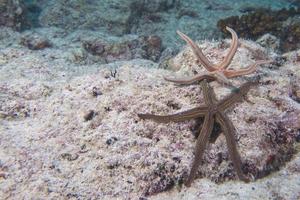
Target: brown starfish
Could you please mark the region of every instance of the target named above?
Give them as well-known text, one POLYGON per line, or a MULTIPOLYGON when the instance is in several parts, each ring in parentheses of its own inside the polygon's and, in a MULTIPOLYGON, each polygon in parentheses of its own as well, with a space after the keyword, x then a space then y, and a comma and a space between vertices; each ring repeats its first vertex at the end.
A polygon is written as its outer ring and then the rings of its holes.
POLYGON ((251 87, 254 83, 250 82, 243 84, 241 87, 237 88, 230 94, 223 99, 218 102, 212 88, 208 84, 206 80, 201 81, 201 85, 203 92, 205 105, 200 106, 192 109, 175 114, 169 115, 164 115, 142 114, 138 114, 139 117, 143 119, 151 119, 157 122, 163 123, 174 122, 181 122, 187 120, 193 119, 197 119, 200 117, 204 117, 204 120, 202 128, 197 139, 196 145, 194 162, 193 163, 190 174, 186 183, 187 186, 190 186, 195 177, 198 168, 200 164, 203 153, 208 142, 212 136, 214 141, 218 136, 212 134, 213 126, 216 121, 221 127, 223 133, 224 133, 228 147, 230 156, 234 167, 240 180, 248 182, 249 180, 243 173, 241 168, 242 164, 240 156, 237 149, 237 145, 235 140, 234 133, 235 130, 233 125, 225 113, 227 109, 237 102, 242 101, 244 96, 247 94, 251 87))
POLYGON ((191 84, 197 81, 202 81, 203 79, 216 80, 220 82, 229 84, 228 78, 236 77, 253 73, 256 69, 258 65, 270 63, 272 61, 266 61, 262 60, 255 63, 243 69, 238 70, 228 69, 229 66, 237 50, 238 46, 238 37, 236 33, 232 28, 226 27, 226 29, 230 32, 232 36, 232 40, 229 52, 222 62, 218 64, 213 64, 206 58, 201 49, 195 42, 182 32, 178 31, 177 32, 182 39, 191 47, 199 62, 203 65, 207 72, 200 73, 192 77, 184 78, 173 78, 165 77, 164 76, 165 80, 180 84, 191 84))

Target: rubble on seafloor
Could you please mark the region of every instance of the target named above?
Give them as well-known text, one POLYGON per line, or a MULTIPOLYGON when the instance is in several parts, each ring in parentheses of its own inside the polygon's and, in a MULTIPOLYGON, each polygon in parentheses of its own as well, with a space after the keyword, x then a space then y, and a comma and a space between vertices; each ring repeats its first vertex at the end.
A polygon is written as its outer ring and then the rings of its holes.
MULTIPOLYGON (((220 136, 216 142, 210 145, 206 151, 197 177, 189 189, 182 184, 187 177, 193 160, 193 153, 196 140, 192 132, 197 124, 193 121, 178 123, 159 124, 151 121, 143 121, 137 117, 137 113, 151 112, 157 114, 176 113, 202 104, 203 100, 201 89, 198 84, 182 87, 163 80, 164 75, 186 76, 200 70, 190 48, 185 48, 174 58, 169 59, 164 69, 159 68, 159 64, 148 60, 136 59, 125 61, 113 61, 108 64, 100 64, 92 61, 90 57, 83 57, 80 63, 69 52, 80 51, 85 55, 89 54, 81 42, 82 35, 80 31, 69 35, 59 29, 53 32, 46 30, 48 38, 52 45, 38 50, 33 49, 21 40, 27 36, 4 28, 0 33, 1 37, 0 66, 0 196, 6 198, 63 198, 136 199, 140 198, 161 199, 167 196, 176 199, 183 197, 190 199, 238 198, 255 197, 265 199, 276 197, 290 199, 299 199, 300 177, 299 137, 300 123, 299 91, 300 63, 297 51, 279 55, 262 47, 251 41, 241 40, 240 45, 231 65, 232 68, 242 68, 260 59, 271 59, 275 61, 272 65, 260 66, 252 75, 231 79, 232 83, 237 86, 247 81, 259 78, 260 84, 249 91, 247 101, 241 103, 227 113, 235 126, 238 148, 242 158, 244 172, 255 180, 248 184, 238 181, 229 157, 224 136, 220 136)), ((226 40, 220 42, 204 42, 200 44, 208 58, 213 62, 220 61, 226 53, 230 41, 226 40)), ((214 81, 211 85, 219 99, 224 97, 231 89, 214 81)), ((35 33, 43 35, 43 29, 36 29, 35 33)))
POLYGON ((262 8, 256 9, 251 12, 244 14, 241 16, 235 16, 227 17, 218 21, 217 26, 224 34, 228 34, 225 28, 228 26, 236 30, 241 37, 250 39, 254 40, 259 39, 266 34, 272 34, 273 36, 278 38, 278 42, 277 49, 283 52, 288 52, 294 50, 299 49, 300 45, 299 41, 300 31, 300 23, 299 18, 300 12, 300 8, 293 8, 287 9, 274 10, 262 8))

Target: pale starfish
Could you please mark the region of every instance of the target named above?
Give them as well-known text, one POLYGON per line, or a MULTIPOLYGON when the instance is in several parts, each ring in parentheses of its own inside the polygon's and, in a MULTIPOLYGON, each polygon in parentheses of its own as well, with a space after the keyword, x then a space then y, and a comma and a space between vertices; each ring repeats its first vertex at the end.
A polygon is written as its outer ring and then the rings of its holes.
POLYGON ((212 63, 206 58, 201 49, 195 42, 182 32, 178 31, 177 32, 182 39, 189 45, 199 61, 207 71, 207 72, 200 73, 192 77, 182 78, 176 78, 164 77, 165 80, 180 84, 191 84, 197 81, 201 81, 204 79, 212 80, 216 80, 222 83, 230 84, 228 78, 230 78, 245 75, 253 73, 256 69, 258 65, 270 63, 271 61, 260 60, 249 66, 243 69, 235 70, 228 68, 236 52, 238 47, 238 37, 236 33, 232 28, 226 27, 227 30, 231 33, 232 37, 232 41, 230 47, 229 52, 222 62, 215 64, 212 63))

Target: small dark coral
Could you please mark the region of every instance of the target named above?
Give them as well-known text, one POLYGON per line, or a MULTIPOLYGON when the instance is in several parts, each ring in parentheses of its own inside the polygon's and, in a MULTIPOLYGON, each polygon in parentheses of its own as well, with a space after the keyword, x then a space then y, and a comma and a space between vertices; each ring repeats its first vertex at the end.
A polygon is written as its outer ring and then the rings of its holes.
POLYGON ((21 39, 20 43, 25 46, 32 50, 39 50, 51 47, 52 45, 50 41, 46 38, 43 36, 36 33, 32 34, 25 34, 21 39))
POLYGON ((160 57, 162 49, 162 41, 160 37, 156 35, 151 35, 142 39, 142 47, 146 52, 146 58, 151 59, 149 60, 157 61, 160 57))
POLYGON ((169 165, 166 163, 159 163, 161 164, 157 164, 156 168, 151 174, 149 177, 152 179, 151 183, 145 188, 143 196, 150 196, 161 192, 170 190, 171 189, 176 185, 180 186, 181 185, 183 184, 183 177, 188 175, 184 171, 181 175, 180 173, 176 173, 176 168, 177 168, 174 164, 169 165))
POLYGON ((103 42, 99 40, 95 40, 91 41, 84 41, 82 45, 85 50, 93 55, 102 55, 104 53, 106 44, 103 42))

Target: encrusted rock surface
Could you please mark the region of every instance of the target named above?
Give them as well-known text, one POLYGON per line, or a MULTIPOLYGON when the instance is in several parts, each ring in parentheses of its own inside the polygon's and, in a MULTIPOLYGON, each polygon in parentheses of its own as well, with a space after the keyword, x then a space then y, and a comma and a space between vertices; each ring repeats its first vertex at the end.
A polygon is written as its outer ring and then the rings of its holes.
POLYGON ((5 26, 13 28, 16 30, 20 30, 24 24, 24 17, 25 13, 24 10, 24 6, 22 0, 0 0, 0 26, 5 26))
POLYGON ((224 19, 219 20, 217 24, 220 30, 227 35, 229 35, 225 27, 228 26, 232 28, 242 37, 255 40, 264 35, 269 33, 279 38, 280 46, 280 50, 283 52, 287 52, 293 50, 299 49, 300 44, 298 39, 300 35, 300 8, 295 9, 294 7, 287 9, 274 10, 268 9, 264 9, 260 8, 248 13, 241 16, 234 16, 228 17, 224 19))
MULTIPOLYGON (((80 41, 81 33, 70 35, 59 29, 48 34, 48 39, 53 43, 52 47, 34 51, 22 46, 16 38, 20 39, 21 35, 8 29, 0 31, 1 35, 9 33, 10 37, 4 38, 0 41, 0 147, 0 197, 15 199, 47 198, 62 199, 72 198, 87 199, 137 199, 141 197, 152 199, 183 199, 214 199, 218 198, 229 199, 274 199, 278 198, 295 199, 300 198, 300 157, 299 153, 300 105, 290 95, 292 81, 300 76, 300 62, 287 55, 284 62, 260 66, 253 75, 233 79, 232 83, 237 86, 248 80, 260 78, 260 85, 249 92, 247 100, 231 109, 227 114, 235 126, 239 152, 243 160, 245 173, 256 180, 248 184, 238 181, 229 158, 224 135, 206 149, 197 178, 190 189, 181 184, 187 177, 191 166, 196 139, 193 134, 195 121, 180 123, 159 124, 151 121, 143 121, 137 117, 137 113, 149 112, 159 114, 175 113, 197 106, 203 102, 202 93, 199 85, 180 87, 164 80, 163 75, 189 75, 199 69, 190 48, 186 48, 170 61, 169 67, 172 71, 157 68, 158 64, 148 60, 139 59, 101 64, 84 62, 80 63, 64 55, 83 47, 80 41)), ((250 41, 241 40, 241 45, 232 63, 232 68, 243 68, 259 59, 271 59, 278 60, 278 55, 267 50, 250 41)), ((205 53, 213 62, 220 61, 226 53, 229 45, 228 40, 221 42, 207 42, 201 43, 205 53)), ((212 85, 219 99, 231 92, 228 88, 213 81, 212 85)), ((37 29, 36 32, 41 33, 46 29, 37 29)))
MULTIPOLYGON (((98 31, 84 30, 80 30, 69 33, 63 29, 57 28, 41 28, 25 31, 21 33, 15 33, 12 29, 3 27, 2 31, 0 33, 0 44, 4 46, 14 46, 17 48, 24 46, 31 50, 38 50, 46 48, 45 51, 36 52, 37 54, 42 55, 48 60, 51 56, 54 62, 61 59, 65 59, 69 62, 80 64, 95 64, 110 63, 115 61, 128 60, 142 58, 158 62, 163 51, 161 38, 155 35, 143 36, 139 36, 131 34, 119 37, 108 35, 98 31)), ((4 56, 2 62, 6 62, 4 56)))
POLYGON ((275 51, 279 50, 280 46, 280 40, 275 36, 268 33, 266 34, 265 34, 256 40, 257 43, 266 48, 273 49, 271 50, 275 51))

